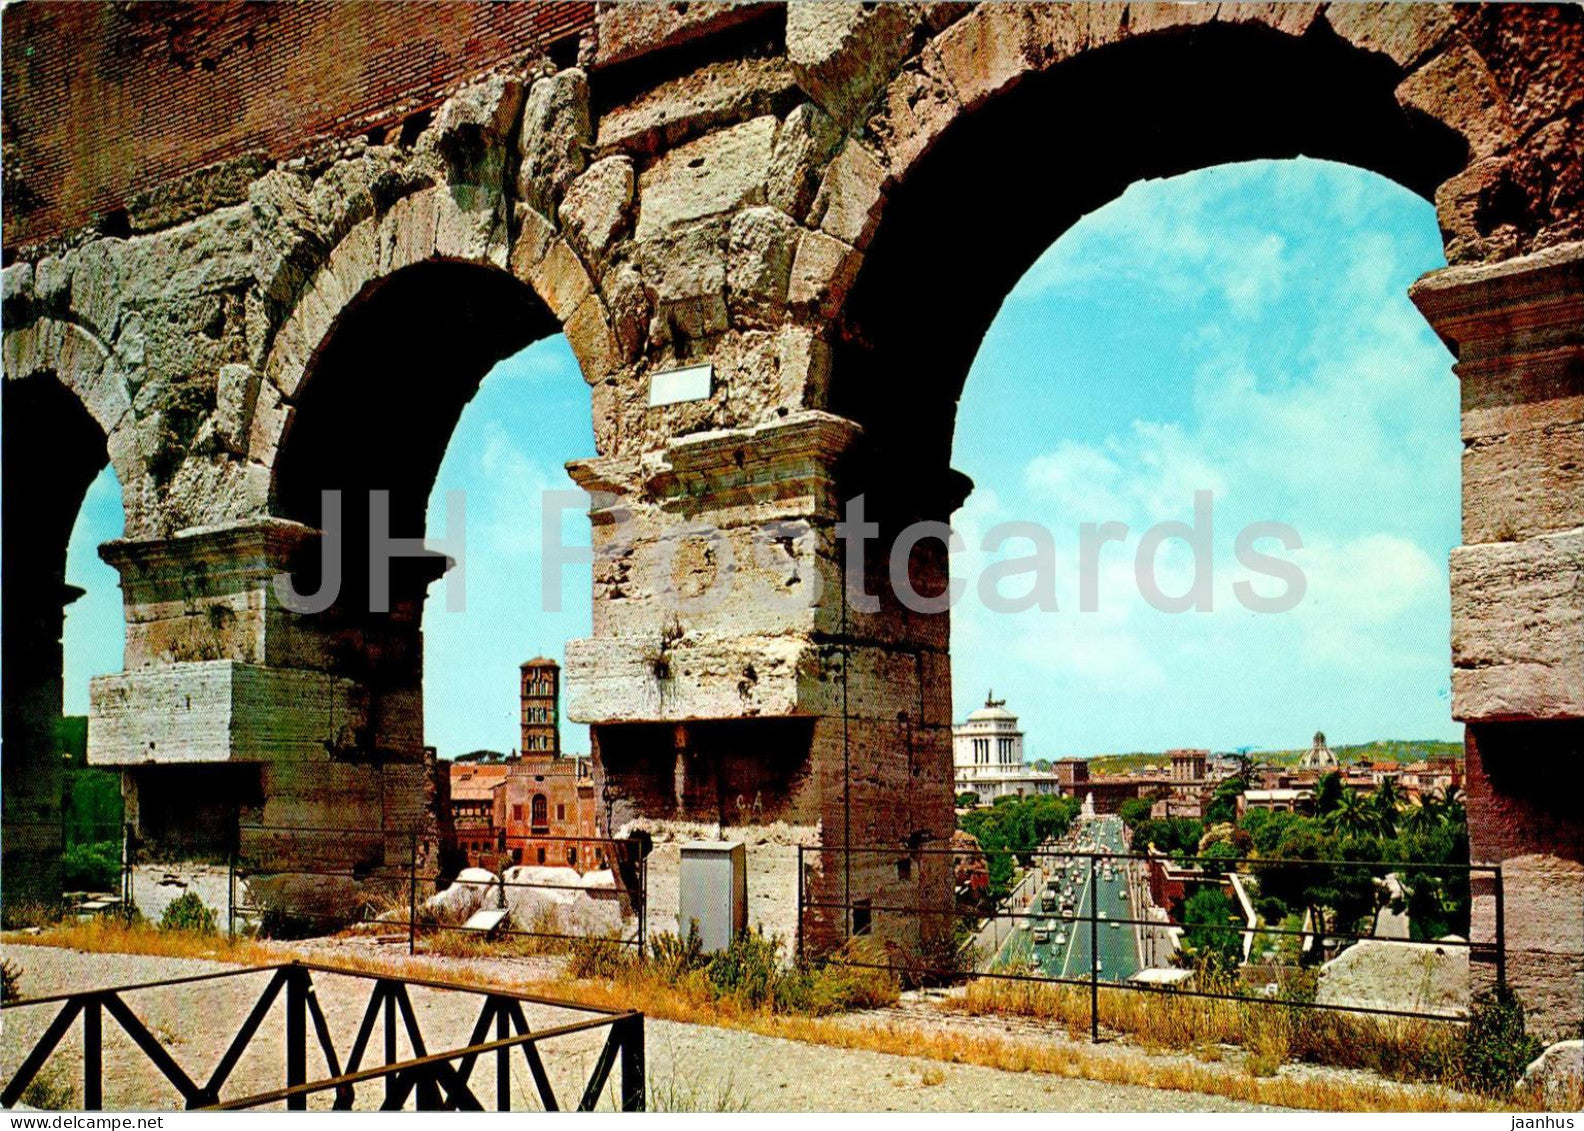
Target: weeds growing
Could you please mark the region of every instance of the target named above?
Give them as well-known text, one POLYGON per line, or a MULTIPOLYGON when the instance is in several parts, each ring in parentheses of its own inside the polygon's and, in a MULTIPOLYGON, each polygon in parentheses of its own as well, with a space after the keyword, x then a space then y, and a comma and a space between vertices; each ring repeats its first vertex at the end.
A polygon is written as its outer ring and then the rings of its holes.
MULTIPOLYGON (((1331 1111, 1435 1111, 1542 1110, 1539 1099, 1526 1093, 1479 1095, 1449 1089, 1472 1087, 1472 1065, 1487 1063, 1463 1050, 1463 1026, 1411 1021, 1384 1022, 1339 1014, 1101 989, 1101 1024, 1134 1037, 1143 1049, 1094 1048, 1083 1042, 1031 1041, 900 1021, 858 1019, 830 1014, 892 1003, 898 998, 899 982, 888 972, 848 967, 838 961, 881 962, 864 944, 825 963, 783 964, 780 941, 752 932, 718 955, 706 955, 692 937, 656 936, 644 961, 610 939, 572 945, 569 977, 477 977, 464 965, 441 968, 448 978, 613 1008, 636 1009, 655 1019, 714 1025, 816 1044, 1121 1084, 1192 1091, 1248 1102, 1331 1111), (1376 1071, 1394 1079, 1438 1081, 1418 1086, 1277 1072, 1277 1066, 1295 1060, 1376 1071), (1241 1048, 1243 1072, 1218 1063, 1223 1045, 1241 1048), (1192 1057, 1162 1058, 1148 1053, 1160 1049, 1187 1050, 1192 1057)), ((6 941, 86 950, 202 958, 256 965, 289 960, 293 952, 266 943, 96 919, 6 941)), ((1086 1036, 1088 997, 1086 988, 979 980, 951 1008, 979 1014, 1013 1014, 1058 1021, 1086 1036)), ((337 954, 335 964, 361 972, 391 975, 433 975, 441 958, 387 954, 337 954)), ((739 1110, 734 1090, 704 1095, 684 1081, 654 1081, 653 1106, 675 1104, 677 1110, 739 1110)), ((1510 1021, 1494 1015, 1468 1029, 1483 1041, 1498 1042, 1512 1033, 1510 1021)))
MULTIPOLYGON (((1508 1095, 1526 1064, 1538 1054, 1539 1042, 1523 1036, 1521 1008, 1492 996, 1476 999, 1468 1024, 1409 1018, 1386 1018, 1247 1001, 1237 1002, 1162 992, 1148 993, 1101 988, 1099 995, 1100 1027, 1110 1032, 1124 1034, 1150 1050, 1216 1053, 1199 1059, 1219 1059, 1221 1046, 1239 1048, 1244 1069, 1253 1077, 1271 1077, 1286 1063, 1302 1063, 1372 1072, 1390 1080, 1435 1084, 1497 1097, 1508 1095)), ((973 1015, 1011 1014, 1061 1023, 1076 1037, 1089 1028, 1089 991, 1085 987, 981 979, 969 984, 964 997, 948 1006, 973 1015)), ((1310 988, 1295 983, 1282 988, 1282 997, 1302 999, 1310 988)))

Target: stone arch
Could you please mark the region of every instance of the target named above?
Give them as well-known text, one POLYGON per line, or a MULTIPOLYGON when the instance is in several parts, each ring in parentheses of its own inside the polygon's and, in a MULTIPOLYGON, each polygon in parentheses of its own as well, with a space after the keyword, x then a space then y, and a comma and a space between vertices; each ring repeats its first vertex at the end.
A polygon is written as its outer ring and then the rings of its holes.
POLYGON ((30 323, 6 330, 3 341, 5 381, 41 380, 56 384, 76 402, 98 428, 110 462, 127 493, 142 477, 139 459, 127 441, 127 430, 132 418, 132 404, 125 377, 112 351, 94 332, 77 322, 42 317, 30 323))
POLYGON ((862 423, 876 448, 924 449, 944 473, 957 397, 980 340, 1011 285, 1067 227, 1135 182, 1229 162, 1303 155, 1337 160, 1382 174, 1441 204, 1448 243, 1460 238, 1442 187, 1512 142, 1510 117, 1485 64, 1462 43, 1445 11, 1427 6, 1397 15, 1341 12, 1329 22, 1318 6, 1199 5, 984 5, 935 36, 889 83, 869 132, 848 137, 825 173, 814 210, 819 231, 806 234, 800 256, 818 275, 810 287, 836 324, 828 407, 862 423), (916 334, 917 306, 896 296, 930 293, 951 299, 952 318, 934 320, 935 333, 916 334), (899 409, 876 373, 909 375, 907 411, 899 409), (996 169, 993 206, 971 200, 983 169, 996 169))
MULTIPOLYGON (((957 399, 980 340, 1012 284, 1074 220, 1120 194, 1130 182, 1241 160, 1305 155, 1345 162, 1391 178, 1435 203, 1449 264, 1409 291, 1454 353, 1463 387, 1463 540, 1451 555, 1453 716, 1465 722, 1472 858, 1506 863, 1507 974, 1539 1029, 1558 1034, 1579 1011, 1584 930, 1571 915, 1566 935, 1543 928, 1584 893, 1584 842, 1577 817, 1554 799, 1578 792, 1584 712, 1578 608, 1581 510, 1571 485, 1579 467, 1580 317, 1584 286, 1584 202, 1576 155, 1584 135, 1584 17, 1576 7, 1468 8, 1433 5, 1006 5, 980 5, 930 38, 879 88, 863 130, 850 133, 825 172, 792 274, 799 316, 829 320, 833 346, 828 390, 817 404, 863 426, 863 444, 848 463, 842 498, 866 494, 872 520, 946 519, 970 485, 949 467, 957 399)), ((949 763, 949 664, 945 617, 888 634, 935 665, 935 707, 920 711, 930 757, 949 763)), ((1476 878, 1472 929, 1477 942, 1493 941, 1496 895, 1476 878)), ((945 583, 945 559, 914 560, 927 583, 945 583)))
POLYGON ((587 382, 594 385, 610 377, 620 364, 609 315, 588 270, 567 241, 542 216, 525 206, 518 208, 518 233, 509 252, 481 235, 444 188, 428 188, 399 199, 387 212, 354 225, 319 269, 268 346, 254 403, 249 410, 248 460, 264 471, 254 504, 258 511, 266 510, 272 497, 276 457, 296 409, 296 400, 320 350, 347 311, 400 272, 423 264, 450 263, 509 273, 532 292, 565 334, 587 382))
MULTIPOLYGON (((268 665, 316 671, 346 690, 356 721, 340 742, 348 758, 367 758, 382 765, 388 806, 393 774, 409 782, 399 788, 404 804, 424 795, 411 789, 410 776, 424 771, 422 622, 428 587, 447 569, 443 554, 397 555, 391 562, 384 601, 375 596, 368 576, 373 492, 389 492, 388 533, 398 539, 422 539, 429 494, 460 415, 493 365, 537 340, 564 332, 590 385, 608 378, 613 362, 605 311, 583 264, 563 239, 529 209, 518 209, 517 239, 508 247, 491 216, 463 210, 464 195, 438 187, 404 197, 382 215, 356 224, 321 266, 273 340, 261 366, 248 450, 256 481, 253 508, 283 533, 279 561, 294 574, 298 593, 317 593, 323 580, 319 555, 323 490, 341 491, 343 538, 339 590, 329 607, 299 615, 282 610, 272 630, 281 646, 264 648, 268 665)), ((277 812, 292 812, 310 793, 272 768, 265 792, 277 812)))
POLYGON ((5 869, 16 891, 54 899, 55 861, 60 848, 61 763, 59 729, 64 701, 62 637, 66 607, 83 592, 65 584, 68 541, 90 484, 108 462, 113 464, 123 486, 136 482, 126 446, 108 442, 131 411, 126 391, 107 350, 89 332, 67 321, 43 319, 5 334, 1 453, 6 489, 0 525, 3 529, 3 628, 3 745, 5 753, 5 869))
MULTIPOLYGON (((428 586, 447 568, 443 555, 398 556, 391 562, 383 601, 370 586, 370 529, 377 491, 390 503, 384 527, 392 538, 422 539, 429 493, 457 421, 487 372, 500 360, 561 328, 551 309, 530 287, 497 265, 430 255, 380 275, 347 298, 308 361, 281 414, 279 438, 267 456, 269 513, 311 532, 324 524, 320 492, 341 491, 341 561, 339 589, 332 605, 320 611, 287 618, 300 638, 314 641, 312 664, 355 685, 366 708, 366 725, 357 741, 388 761, 418 762, 423 750, 423 672, 421 627, 428 586)), ((318 557, 305 545, 306 554, 293 562, 300 593, 317 593, 323 580, 318 557)))

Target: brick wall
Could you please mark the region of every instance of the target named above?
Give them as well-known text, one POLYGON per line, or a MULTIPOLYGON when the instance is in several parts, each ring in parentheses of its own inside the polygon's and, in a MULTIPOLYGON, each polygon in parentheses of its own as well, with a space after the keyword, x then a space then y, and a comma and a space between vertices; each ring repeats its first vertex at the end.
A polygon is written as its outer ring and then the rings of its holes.
POLYGON ((209 165, 255 154, 272 161, 300 152, 318 139, 356 136, 436 103, 469 76, 497 64, 571 42, 593 22, 593 3, 555 2, 486 3, 446 0, 256 3, 74 2, 70 0, 30 0, 6 7, 3 17, 5 247, 10 248, 115 215, 131 195, 209 165))

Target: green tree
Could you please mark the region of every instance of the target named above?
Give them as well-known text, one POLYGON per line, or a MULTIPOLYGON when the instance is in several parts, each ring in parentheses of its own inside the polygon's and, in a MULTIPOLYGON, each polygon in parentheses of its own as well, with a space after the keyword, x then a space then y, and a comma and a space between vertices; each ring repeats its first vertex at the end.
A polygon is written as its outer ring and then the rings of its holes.
POLYGON ((1132 798, 1122 802, 1118 808, 1118 815, 1127 828, 1136 830, 1137 826, 1143 822, 1149 820, 1153 806, 1152 802, 1144 798, 1132 798))
POLYGON ((1372 806, 1354 789, 1344 789, 1338 806, 1327 813, 1327 825, 1345 836, 1367 835, 1376 831, 1379 827, 1378 817, 1372 806))
POLYGON ((1133 849, 1137 852, 1144 852, 1148 846, 1177 858, 1196 855, 1199 842, 1204 832, 1203 822, 1186 818, 1168 818, 1143 820, 1134 828, 1133 849))
POLYGON ((1241 960, 1241 938, 1234 925, 1240 922, 1236 905, 1224 893, 1219 885, 1207 885, 1200 888, 1185 900, 1182 914, 1184 926, 1181 946, 1196 968, 1229 971, 1235 968, 1241 960))
POLYGON ((1338 902, 1331 866, 1320 862, 1329 858, 1331 845, 1316 821, 1302 821, 1289 824, 1271 855, 1275 858, 1258 871, 1262 894, 1278 899, 1294 912, 1307 912, 1314 930, 1323 934, 1326 928, 1326 909, 1338 902))
POLYGON ((975 836, 985 854, 992 896, 999 898, 1009 890, 1018 859, 1027 864, 1040 844, 1065 833, 1080 810, 1080 804, 1075 798, 1039 795, 1032 797, 1002 797, 992 806, 964 813, 959 819, 959 827, 975 836))
POLYGON ((1405 802, 1405 798, 1395 778, 1387 777, 1377 787, 1370 800, 1377 826, 1382 833, 1387 836, 1395 835, 1398 823, 1400 811, 1405 802))
POLYGON ((1340 774, 1336 770, 1321 776, 1316 785, 1314 803, 1316 816, 1324 818, 1342 804, 1343 785, 1340 774))
POLYGON ((1402 832, 1406 835, 1422 835, 1430 833, 1441 825, 1443 819, 1435 807, 1421 801, 1407 807, 1402 811, 1399 822, 1402 832))
POLYGON ((1432 802, 1440 814, 1443 821, 1454 824, 1463 824, 1467 821, 1462 791, 1457 786, 1449 786, 1432 794, 1432 802))
POLYGON ((1204 811, 1204 820, 1207 825, 1237 822, 1237 801, 1245 789, 1239 778, 1233 777, 1225 780, 1218 785, 1204 811))

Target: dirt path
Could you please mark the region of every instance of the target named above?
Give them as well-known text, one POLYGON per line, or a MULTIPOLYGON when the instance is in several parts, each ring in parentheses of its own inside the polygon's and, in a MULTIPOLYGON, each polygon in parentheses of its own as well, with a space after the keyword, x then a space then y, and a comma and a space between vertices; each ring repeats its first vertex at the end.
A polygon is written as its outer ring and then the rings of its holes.
MULTIPOLYGON (((704 1111, 1270 1111, 1212 1096, 992 1069, 815 1045, 708 1027, 649 1020, 646 1024, 647 1074, 652 1109, 704 1111)), ((142 992, 127 998, 172 1055, 191 1075, 205 1074, 221 1055, 268 978, 263 974, 142 992)), ((79 952, 33 946, 0 946, 0 955, 23 968, 22 992, 29 997, 235 968, 207 961, 79 952)), ((106 1108, 179 1107, 177 1095, 111 1021, 105 1024, 106 1108)), ((431 1049, 465 1044, 480 1004, 473 996, 415 989, 412 1002, 431 1049)), ((265 1022, 225 1091, 235 1097, 281 1085, 283 1026, 278 1011, 265 1022)), ((564 1104, 574 1104, 604 1036, 578 1034, 543 1046, 547 1070, 564 1104)), ((316 991, 338 1048, 345 1052, 367 1001, 368 984, 357 978, 316 977, 316 991)), ((0 1078, 8 1079, 56 1011, 43 1006, 6 1012, 0 1039, 0 1078)), ((68 1072, 45 1068, 58 1101, 80 1102, 80 1081, 68 1072)), ((483 1057, 474 1072, 473 1087, 479 1096, 494 1096, 493 1061, 483 1057)), ((528 1017, 535 1028, 576 1018, 567 1011, 536 1006, 528 1017)), ((76 1025, 55 1057, 70 1064, 80 1052, 80 1025, 76 1025)), ((377 1108, 382 1089, 376 1084, 358 1090, 357 1108, 377 1108)), ((524 1092, 528 1077, 519 1067, 513 1081, 522 1107, 538 1107, 524 1092)), ((326 1066, 310 1038, 309 1076, 322 1074, 326 1066)), ((314 1106, 328 1106, 328 1097, 316 1097, 314 1106)))

